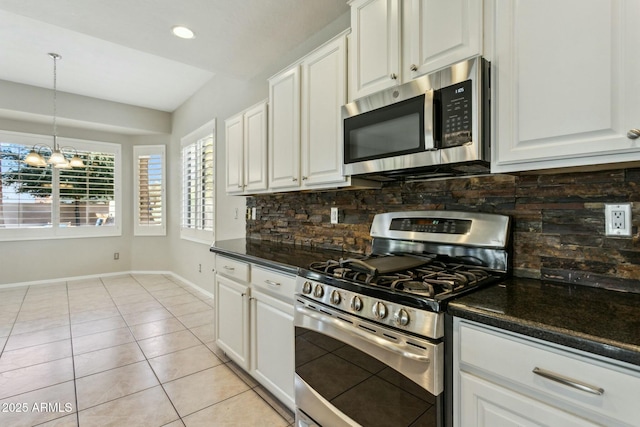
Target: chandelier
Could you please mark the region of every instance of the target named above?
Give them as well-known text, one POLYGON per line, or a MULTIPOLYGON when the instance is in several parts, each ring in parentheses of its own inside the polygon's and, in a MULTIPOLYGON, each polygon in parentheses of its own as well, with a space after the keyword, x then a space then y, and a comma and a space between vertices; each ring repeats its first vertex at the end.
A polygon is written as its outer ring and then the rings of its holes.
POLYGON ((27 165, 37 167, 44 167, 48 164, 52 164, 56 168, 61 168, 84 167, 82 159, 77 154, 77 150, 72 147, 60 147, 57 141, 57 60, 61 59, 60 55, 56 53, 47 54, 53 59, 53 149, 47 145, 35 145, 25 158, 24 161, 27 165), (50 149, 51 153, 48 160, 45 160, 41 153, 44 148, 50 149), (66 159, 63 151, 74 151, 71 161, 66 159))

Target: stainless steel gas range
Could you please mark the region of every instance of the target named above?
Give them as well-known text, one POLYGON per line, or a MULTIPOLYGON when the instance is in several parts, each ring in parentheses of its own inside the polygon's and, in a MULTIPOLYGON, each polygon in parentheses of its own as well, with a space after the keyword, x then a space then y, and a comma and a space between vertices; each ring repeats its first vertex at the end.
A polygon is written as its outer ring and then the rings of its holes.
POLYGON ((295 371, 296 426, 417 426, 440 427, 445 425, 445 356, 446 340, 444 324, 446 304, 451 299, 504 279, 508 271, 508 245, 510 218, 504 215, 447 211, 411 211, 375 215, 370 233, 373 238, 371 254, 363 257, 320 260, 301 270, 297 278, 294 322, 296 330, 295 353, 295 371))

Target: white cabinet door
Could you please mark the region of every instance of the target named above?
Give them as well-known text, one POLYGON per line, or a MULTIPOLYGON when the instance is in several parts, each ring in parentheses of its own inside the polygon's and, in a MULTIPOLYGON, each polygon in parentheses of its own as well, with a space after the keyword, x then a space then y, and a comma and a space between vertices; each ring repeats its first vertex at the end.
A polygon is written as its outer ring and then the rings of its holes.
POLYGON ((294 341, 293 306, 254 289, 252 297, 252 355, 251 374, 263 384, 267 389, 292 410, 295 410, 294 395, 294 341))
POLYGON ((410 79, 445 67, 482 53, 482 24, 483 18, 482 1, 476 0, 412 0, 403 4, 406 9, 403 13, 403 33, 406 38, 404 42, 406 48, 403 60, 403 70, 410 79))
POLYGON ((267 189, 267 103, 265 101, 247 110, 244 114, 244 176, 245 192, 255 192, 267 189))
POLYGON ((302 137, 301 141, 302 187, 311 187, 333 183, 343 183, 347 181, 342 172, 343 159, 341 106, 346 103, 346 37, 343 36, 320 48, 304 59, 302 66, 302 137))
POLYGON ((356 0, 351 3, 351 29, 352 29, 349 66, 351 99, 355 99, 396 85, 402 78, 400 67, 400 6, 398 0, 356 0))
POLYGON ((599 425, 582 418, 552 407, 539 401, 514 392, 495 383, 484 380, 476 376, 462 372, 461 379, 460 418, 457 423, 458 427, 536 427, 551 426, 574 427, 586 427, 599 425))
POLYGON ((637 18, 640 14, 640 2, 633 0, 592 0, 586 8, 582 0, 523 0, 519 1, 495 0, 493 42, 495 56, 492 61, 493 77, 494 135, 493 172, 502 172, 578 166, 640 160, 640 139, 629 139, 626 133, 631 129, 640 127, 640 55, 640 38, 637 33, 637 18))
POLYGON ((299 188, 300 182, 300 67, 297 65, 269 79, 269 103, 270 107, 269 122, 269 188, 274 189, 299 188))
POLYGON ((215 329, 216 333, 216 343, 227 355, 231 359, 244 369, 249 371, 249 289, 248 285, 239 283, 218 274, 216 278, 216 293, 215 297, 216 315, 215 329))
POLYGON ((226 157, 226 192, 230 194, 237 194, 244 192, 243 161, 244 140, 243 131, 243 115, 239 114, 226 120, 225 125, 226 157))

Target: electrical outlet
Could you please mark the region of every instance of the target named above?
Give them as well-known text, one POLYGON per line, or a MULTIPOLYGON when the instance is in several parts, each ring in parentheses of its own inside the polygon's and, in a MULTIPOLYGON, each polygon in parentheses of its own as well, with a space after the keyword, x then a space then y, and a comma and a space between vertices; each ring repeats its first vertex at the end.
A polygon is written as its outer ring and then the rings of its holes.
POLYGON ((330 223, 333 224, 338 224, 339 222, 339 210, 337 207, 333 207, 331 208, 330 219, 330 223))
POLYGON ((119 252, 114 252, 113 257, 114 260, 119 260, 119 252))
POLYGON ((605 234, 609 236, 631 237, 632 233, 631 220, 632 220, 631 209, 631 203, 624 203, 622 204, 605 204, 605 234))
POLYGON ((257 209, 256 207, 252 207, 251 210, 251 218, 252 220, 256 220, 257 218, 257 209))

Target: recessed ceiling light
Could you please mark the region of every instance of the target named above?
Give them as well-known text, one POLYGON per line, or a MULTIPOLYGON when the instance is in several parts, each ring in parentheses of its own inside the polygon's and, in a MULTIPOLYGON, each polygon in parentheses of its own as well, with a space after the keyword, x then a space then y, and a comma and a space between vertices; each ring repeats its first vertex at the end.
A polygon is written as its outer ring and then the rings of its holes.
POLYGON ((174 26, 172 29, 173 34, 178 37, 185 39, 191 39, 195 37, 195 36, 194 32, 190 29, 186 27, 180 26, 174 26))

